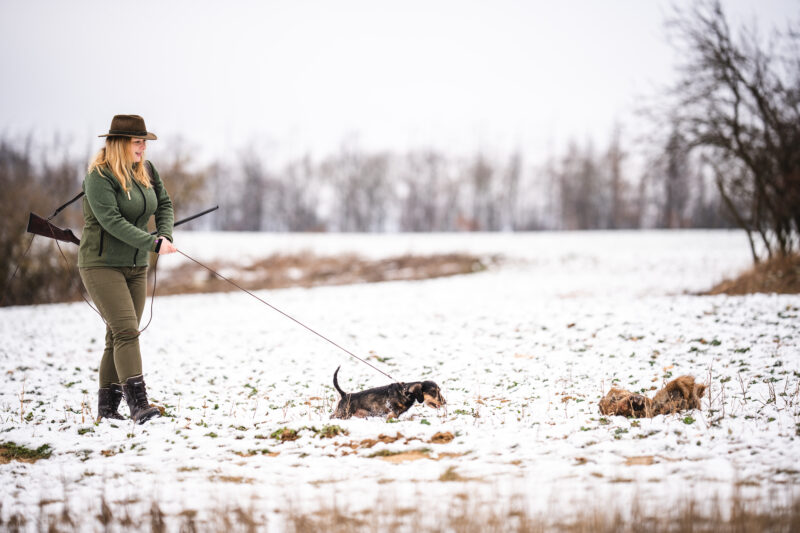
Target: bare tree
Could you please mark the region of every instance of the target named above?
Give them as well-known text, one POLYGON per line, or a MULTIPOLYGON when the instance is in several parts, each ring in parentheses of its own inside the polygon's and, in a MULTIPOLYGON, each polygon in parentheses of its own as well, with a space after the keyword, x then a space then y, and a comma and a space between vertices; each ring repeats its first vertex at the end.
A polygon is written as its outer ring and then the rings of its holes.
POLYGON ((561 222, 563 229, 576 230, 601 229, 608 227, 608 189, 604 182, 601 166, 594 154, 594 149, 590 142, 584 149, 580 148, 576 142, 572 141, 569 145, 567 151, 560 164, 560 168, 556 171, 560 186, 561 222))
POLYGON ((429 150, 408 153, 403 159, 401 169, 399 170, 401 205, 399 217, 399 228, 403 231, 443 231, 453 229, 458 198, 458 191, 450 188, 446 158, 430 148, 429 150))
POLYGON ((280 180, 275 184, 279 186, 278 202, 275 207, 278 215, 280 228, 284 231, 318 231, 324 229, 324 224, 321 220, 317 211, 320 200, 320 186, 313 163, 309 154, 287 164, 283 172, 280 180))
POLYGON ((615 125, 608 148, 606 152, 604 163, 607 168, 609 180, 610 196, 610 202, 609 227, 612 229, 617 229, 625 227, 629 227, 628 218, 628 211, 626 208, 626 202, 627 184, 624 179, 622 167, 626 155, 623 151, 621 144, 621 130, 619 125, 615 125))
POLYGON ((685 142, 677 128, 673 128, 672 132, 664 149, 663 172, 664 198, 660 226, 666 228, 678 228, 685 227, 688 221, 688 215, 687 211, 689 199, 689 173, 688 150, 685 142))
POLYGON ((498 229, 497 210, 494 204, 494 193, 495 169, 491 162, 480 152, 470 164, 467 171, 467 179, 471 189, 471 205, 470 217, 474 224, 474 229, 485 231, 493 231, 498 229))
MULTIPOLYGON (((195 150, 180 139, 169 146, 167 150, 162 151, 167 157, 161 161, 154 162, 174 205, 176 216, 188 215, 203 207, 201 202, 209 202, 208 195, 208 190, 211 178, 218 170, 216 165, 212 164, 198 169, 192 155, 195 150)), ((188 224, 204 224, 208 226, 211 222, 210 218, 193 222, 188 224)), ((182 226, 183 230, 189 229, 189 226, 182 226)))
POLYGON ((242 168, 244 180, 240 198, 240 217, 237 229, 244 231, 260 231, 264 229, 265 215, 265 197, 268 177, 263 163, 256 153, 251 151, 243 157, 242 168))
POLYGON ((684 59, 681 78, 670 93, 673 101, 669 111, 688 149, 700 153, 704 163, 713 174, 720 196, 738 225, 748 232, 754 262, 761 258, 755 241, 760 242, 767 256, 786 255, 800 248, 800 65, 800 33, 796 25, 783 32, 774 32, 771 40, 765 44, 753 27, 743 29, 736 34, 732 32, 719 0, 709 0, 695 5, 688 11, 678 11, 669 25, 677 37, 676 44, 684 59))
POLYGON ((388 181, 389 159, 386 153, 366 154, 353 148, 344 147, 339 154, 328 159, 321 165, 321 172, 331 187, 335 198, 335 210, 333 216, 332 225, 340 231, 376 232, 385 230, 387 221, 387 209, 391 199, 393 190, 388 181))
POLYGON ((519 229, 519 216, 518 207, 520 203, 520 184, 522 172, 522 155, 517 149, 509 157, 508 164, 503 173, 502 189, 499 194, 498 202, 500 227, 497 229, 508 230, 514 230, 519 229))

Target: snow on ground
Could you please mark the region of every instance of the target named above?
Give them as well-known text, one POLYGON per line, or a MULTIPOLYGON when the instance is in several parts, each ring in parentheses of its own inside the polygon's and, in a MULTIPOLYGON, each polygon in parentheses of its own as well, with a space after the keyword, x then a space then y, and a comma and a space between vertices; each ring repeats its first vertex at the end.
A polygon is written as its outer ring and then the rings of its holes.
POLYGON ((448 406, 438 411, 418 405, 392 423, 380 419, 328 420, 337 398, 331 376, 339 364, 342 388, 352 391, 388 383, 387 378, 242 292, 156 298, 153 323, 141 338, 150 399, 166 406, 167 416, 139 426, 92 421, 96 403, 96 370, 103 345, 103 325, 86 303, 0 308, 0 440, 35 448, 48 443, 54 451, 48 460, 0 465, 0 520, 18 512, 36 518, 42 505, 55 512, 62 504, 81 511, 93 528, 101 496, 134 515, 148 512, 154 496, 167 515, 232 505, 250 506, 276 530, 286 506, 309 512, 333 503, 352 512, 384 502, 444 511, 464 494, 490 504, 521 497, 534 512, 556 508, 565 515, 585 505, 624 504, 632 498, 667 505, 697 493, 727 498, 737 489, 764 498, 776 487, 796 487, 800 479, 800 363, 798 356, 800 296, 703 297, 691 295, 748 265, 749 253, 743 233, 711 232, 565 233, 477 235, 359 235, 179 234, 175 241, 184 252, 203 261, 241 255, 243 262, 276 252, 359 253, 368 257, 455 251, 505 255, 503 267, 477 274, 417 282, 401 282, 258 292, 259 296, 402 381, 435 380, 441 387, 448 406), (685 373, 712 384, 701 411, 639 420, 600 416, 596 403, 612 385, 653 394, 650 389, 685 373), (282 442, 272 436, 283 428, 296 429, 299 439, 282 442), (333 423, 348 432, 324 439, 319 431, 333 423), (437 432, 455 436, 449 443, 431 442, 437 432), (368 447, 366 439, 392 440, 368 447))

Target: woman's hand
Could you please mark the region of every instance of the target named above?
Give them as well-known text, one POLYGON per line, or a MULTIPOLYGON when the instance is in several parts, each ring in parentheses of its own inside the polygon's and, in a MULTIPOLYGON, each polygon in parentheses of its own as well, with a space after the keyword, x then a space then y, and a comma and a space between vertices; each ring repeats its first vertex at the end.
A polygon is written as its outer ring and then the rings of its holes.
POLYGON ((161 241, 160 247, 158 253, 159 255, 163 255, 173 253, 177 251, 177 248, 167 238, 163 237, 159 237, 161 241))

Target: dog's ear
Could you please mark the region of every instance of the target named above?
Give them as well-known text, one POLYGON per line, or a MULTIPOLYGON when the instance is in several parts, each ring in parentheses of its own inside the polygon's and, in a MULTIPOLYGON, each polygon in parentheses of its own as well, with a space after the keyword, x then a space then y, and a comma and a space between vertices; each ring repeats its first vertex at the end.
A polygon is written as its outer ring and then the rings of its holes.
POLYGON ((707 389, 707 385, 705 384, 696 384, 695 387, 695 392, 698 399, 702 397, 707 389))
POLYGON ((417 383, 404 384, 405 393, 410 396, 412 396, 414 400, 420 403, 424 401, 423 393, 422 389, 423 389, 421 382, 415 382, 417 383))

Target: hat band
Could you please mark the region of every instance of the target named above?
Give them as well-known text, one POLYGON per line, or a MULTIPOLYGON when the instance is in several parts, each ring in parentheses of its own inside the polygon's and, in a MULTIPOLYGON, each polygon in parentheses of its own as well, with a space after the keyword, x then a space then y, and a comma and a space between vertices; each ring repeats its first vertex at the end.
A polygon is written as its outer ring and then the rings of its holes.
POLYGON ((109 130, 109 135, 128 135, 145 136, 147 135, 147 131, 138 131, 116 130, 109 130))

